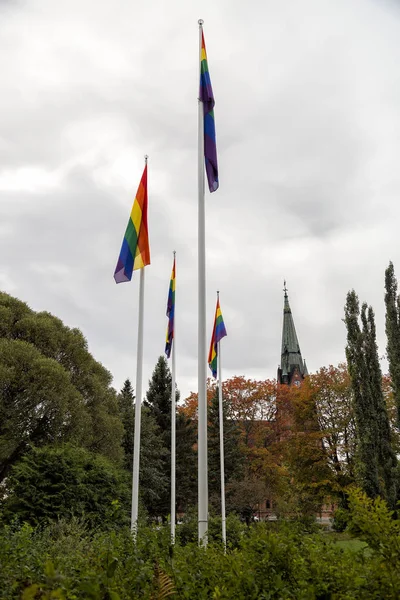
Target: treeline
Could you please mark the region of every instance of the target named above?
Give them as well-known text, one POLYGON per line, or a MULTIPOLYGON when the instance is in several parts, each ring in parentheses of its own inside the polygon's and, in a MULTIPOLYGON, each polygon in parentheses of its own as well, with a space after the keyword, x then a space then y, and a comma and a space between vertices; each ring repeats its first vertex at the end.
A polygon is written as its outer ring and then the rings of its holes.
MULTIPOLYGON (((35 524, 47 519, 83 515, 93 524, 104 523, 118 515, 119 523, 129 523, 134 425, 134 392, 128 379, 119 394, 111 387, 112 375, 89 353, 87 343, 80 330, 67 328, 61 320, 46 312, 36 313, 22 301, 0 292, 0 509, 3 520, 19 519, 35 524)), ((142 411, 141 461, 140 482, 142 516, 167 518, 169 512, 171 390, 171 375, 164 357, 160 357, 155 368, 142 411)), ((196 434, 191 420, 182 413, 177 416, 177 501, 182 512, 194 503, 197 492, 196 434)))
MULTIPOLYGON (((268 507, 279 517, 314 517, 326 503, 347 508, 347 489, 350 484, 357 484, 372 498, 383 497, 394 510, 399 499, 400 405, 400 305, 393 265, 389 264, 385 278, 386 328, 389 375, 382 375, 377 348, 374 311, 364 303, 361 307, 354 290, 347 295, 344 319, 347 331, 346 364, 324 367, 306 378, 300 387, 278 386, 275 380, 255 381, 241 376, 223 382, 225 449, 226 499, 227 512, 236 514, 248 523, 258 511, 261 516, 268 507)), ((2 293, 0 299, 0 514, 5 523, 17 518, 34 524, 53 518, 84 515, 92 524, 129 523, 134 435, 134 391, 128 379, 118 394, 111 386, 112 376, 88 351, 87 342, 79 330, 69 328, 49 313, 36 313, 21 301, 2 293)), ((155 366, 142 409, 140 480, 140 517, 166 522, 170 512, 170 487, 171 375, 165 357, 160 357, 155 366)), ((177 405, 177 446, 176 483, 178 515, 195 515, 197 498, 197 395, 193 394, 177 405)), ((208 455, 210 511, 218 515, 220 511, 218 388, 213 380, 208 381, 208 455)))

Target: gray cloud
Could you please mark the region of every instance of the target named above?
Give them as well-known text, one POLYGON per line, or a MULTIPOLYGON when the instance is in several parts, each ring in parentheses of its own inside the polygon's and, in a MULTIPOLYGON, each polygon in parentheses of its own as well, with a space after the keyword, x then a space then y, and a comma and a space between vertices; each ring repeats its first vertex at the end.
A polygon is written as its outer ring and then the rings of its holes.
POLYGON ((284 277, 287 283, 301 348, 310 370, 344 359, 345 332, 342 320, 346 292, 352 287, 376 309, 381 354, 384 350, 383 271, 391 258, 400 273, 398 237, 400 179, 397 162, 400 149, 399 11, 395 2, 311 0, 281 4, 254 0, 249 6, 235 1, 188 3, 178 0, 172 2, 120 3, 117 12, 112 2, 28 0, 17 3, 0 2, 0 63, 3 84, 0 99, 0 287, 28 302, 35 310, 50 310, 70 325, 82 328, 92 352, 113 373, 117 388, 128 375, 135 382, 138 276, 129 284, 116 286, 112 277, 131 205, 143 167, 143 154, 149 154, 149 222, 153 263, 146 270, 145 354, 144 387, 158 357, 163 352, 166 326, 165 308, 173 251, 177 249, 177 376, 183 396, 197 387, 197 18, 203 17, 214 95, 221 188, 207 199, 207 316, 210 335, 217 288, 229 336, 222 346, 225 376, 239 374, 259 378, 275 377, 279 361, 284 277))

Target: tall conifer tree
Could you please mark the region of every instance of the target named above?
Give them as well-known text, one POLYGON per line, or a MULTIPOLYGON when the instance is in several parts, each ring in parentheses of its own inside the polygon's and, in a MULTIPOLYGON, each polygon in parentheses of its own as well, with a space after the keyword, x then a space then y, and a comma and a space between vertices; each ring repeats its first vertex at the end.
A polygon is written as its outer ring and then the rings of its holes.
MULTIPOLYGON (((168 481, 165 475, 164 462, 168 453, 163 441, 159 434, 159 428, 148 407, 142 406, 141 423, 139 490, 140 496, 146 510, 151 517, 157 515, 159 503, 163 496, 167 493, 168 481)), ((124 465, 130 475, 132 474, 134 438, 135 409, 134 405, 135 397, 131 383, 128 378, 124 383, 123 387, 118 396, 120 414, 124 427, 124 434, 122 444, 124 452, 124 465)))
POLYGON ((385 272, 385 286, 386 324, 387 346, 387 354, 389 366, 389 371, 391 378, 391 382, 397 410, 397 425, 400 429, 400 296, 397 295, 397 282, 395 276, 393 263, 391 261, 385 272))
MULTIPOLYGON (((145 403, 158 426, 160 434, 167 451, 163 464, 163 469, 165 477, 168 482, 168 488, 160 499, 158 510, 158 514, 165 519, 170 512, 171 453, 171 401, 172 377, 167 361, 164 356, 160 356, 157 362, 150 381, 145 403)), ((187 417, 178 413, 176 417, 176 496, 178 510, 185 510, 188 503, 194 500, 197 483, 196 476, 196 458, 194 450, 195 438, 195 430, 193 425, 187 417)), ((176 401, 179 402, 179 391, 176 389, 176 401)))
POLYGON ((358 299, 354 291, 348 293, 345 311, 345 320, 348 332, 348 342, 346 353, 353 387, 358 439, 358 475, 365 491, 372 497, 382 495, 394 510, 396 504, 398 483, 397 476, 397 459, 392 447, 390 427, 386 404, 382 389, 382 376, 377 349, 375 319, 373 309, 364 303, 361 310, 362 331, 358 323, 359 309, 358 299))
POLYGON ((369 387, 369 375, 364 352, 364 337, 359 324, 360 311, 358 298, 354 290, 348 293, 345 308, 345 322, 347 329, 347 339, 346 354, 352 385, 354 397, 354 407, 357 431, 357 449, 356 476, 361 486, 370 497, 373 498, 382 493, 379 482, 378 453, 376 444, 378 432, 376 420, 376 413, 369 387))

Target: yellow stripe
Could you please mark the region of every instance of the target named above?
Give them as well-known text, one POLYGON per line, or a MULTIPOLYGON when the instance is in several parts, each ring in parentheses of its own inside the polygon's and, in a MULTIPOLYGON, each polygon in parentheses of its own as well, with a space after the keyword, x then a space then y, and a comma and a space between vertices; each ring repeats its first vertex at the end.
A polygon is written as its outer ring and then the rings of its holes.
POLYGON ((134 270, 140 269, 144 267, 145 266, 144 263, 143 258, 141 253, 138 253, 135 257, 133 269, 134 270))
POLYGON ((207 60, 207 57, 206 52, 204 46, 201 50, 201 61, 204 60, 208 61, 207 60))
POLYGON ((132 209, 131 215, 131 219, 135 228, 138 238, 142 219, 142 211, 140 206, 136 199, 135 200, 134 205, 132 209))

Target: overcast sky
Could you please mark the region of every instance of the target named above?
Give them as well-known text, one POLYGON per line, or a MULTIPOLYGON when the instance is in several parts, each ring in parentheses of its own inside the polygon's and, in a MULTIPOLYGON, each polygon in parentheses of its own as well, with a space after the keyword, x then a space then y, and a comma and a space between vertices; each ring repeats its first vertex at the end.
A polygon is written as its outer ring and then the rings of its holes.
POLYGON ((135 383, 139 273, 135 273, 132 282, 115 285, 113 274, 133 200, 143 169, 143 155, 149 154, 149 228, 152 262, 146 269, 144 369, 144 392, 158 356, 164 352, 166 321, 165 311, 174 248, 177 252, 177 381, 183 397, 197 388, 197 158, 198 18, 203 18, 211 78, 216 101, 215 114, 220 177, 220 190, 206 196, 208 341, 211 335, 217 288, 221 293, 221 306, 229 337, 223 341, 223 367, 225 378, 236 374, 258 379, 275 378, 280 355, 284 281, 285 277, 301 349, 311 372, 344 359, 345 335, 343 308, 347 291, 352 288, 376 310, 380 355, 385 353, 383 285, 385 268, 391 259, 400 276, 400 69, 400 12, 398 2, 386 0, 217 0, 144 0, 0 0, 0 288, 27 302, 35 311, 48 310, 72 327, 79 326, 88 340, 91 353, 112 372, 117 389, 128 376, 135 383))

